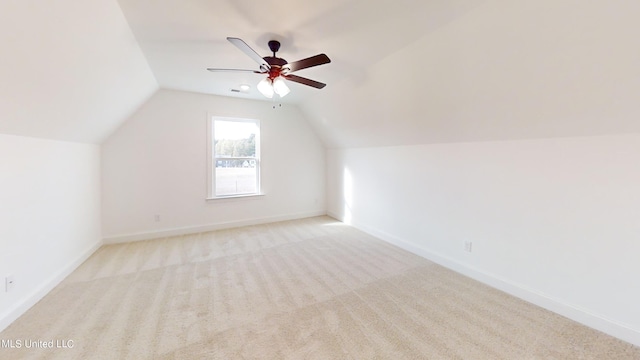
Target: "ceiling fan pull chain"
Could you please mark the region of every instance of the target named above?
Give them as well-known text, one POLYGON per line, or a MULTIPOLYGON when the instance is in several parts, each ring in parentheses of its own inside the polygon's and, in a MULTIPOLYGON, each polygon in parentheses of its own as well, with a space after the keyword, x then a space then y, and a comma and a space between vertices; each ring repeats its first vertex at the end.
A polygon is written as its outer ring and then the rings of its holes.
POLYGON ((272 109, 275 110, 282 107, 282 103, 278 103, 276 106, 276 98, 280 98, 280 96, 278 95, 276 96, 275 96, 271 99, 272 103, 272 109))

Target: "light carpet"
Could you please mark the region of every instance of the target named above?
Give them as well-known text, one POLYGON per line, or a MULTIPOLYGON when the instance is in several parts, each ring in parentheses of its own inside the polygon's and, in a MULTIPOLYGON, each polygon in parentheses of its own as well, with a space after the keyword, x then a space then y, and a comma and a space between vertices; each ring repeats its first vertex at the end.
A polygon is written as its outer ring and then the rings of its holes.
POLYGON ((22 348, 0 348, 1 359, 640 359, 640 348, 586 327, 467 278, 327 217, 305 219, 102 247, 41 301, 0 334, 2 341, 22 341, 22 348), (26 347, 32 341, 55 341, 53 349, 26 347))

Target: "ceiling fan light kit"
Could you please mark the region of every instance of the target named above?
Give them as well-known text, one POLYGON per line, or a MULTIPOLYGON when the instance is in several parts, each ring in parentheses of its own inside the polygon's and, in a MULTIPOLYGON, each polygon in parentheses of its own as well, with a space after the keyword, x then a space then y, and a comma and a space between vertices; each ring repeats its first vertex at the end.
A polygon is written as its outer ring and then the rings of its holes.
POLYGON ((286 96, 290 91, 284 80, 292 81, 319 89, 325 88, 326 84, 292 74, 293 72, 331 62, 327 55, 321 54, 290 63, 283 59, 276 56, 281 44, 275 40, 268 41, 268 45, 274 56, 262 57, 239 38, 228 37, 227 40, 233 44, 259 64, 259 70, 229 69, 207 68, 211 72, 229 71, 240 72, 251 72, 259 74, 267 74, 267 77, 258 83, 257 88, 261 94, 268 98, 273 98, 274 93, 281 97, 286 96))
POLYGON ((257 86, 258 91, 266 97, 268 98, 272 98, 274 94, 274 87, 273 87, 270 79, 269 78, 265 78, 258 83, 257 86))
POLYGON ((282 76, 279 76, 273 80, 273 88, 276 94, 277 94, 281 97, 283 97, 287 95, 290 91, 290 90, 284 81, 282 76))
POLYGON ((282 76, 279 76, 272 80, 269 76, 258 83, 257 88, 264 96, 268 98, 272 98, 274 94, 278 94, 281 98, 287 95, 290 91, 290 90, 284 81, 282 76))

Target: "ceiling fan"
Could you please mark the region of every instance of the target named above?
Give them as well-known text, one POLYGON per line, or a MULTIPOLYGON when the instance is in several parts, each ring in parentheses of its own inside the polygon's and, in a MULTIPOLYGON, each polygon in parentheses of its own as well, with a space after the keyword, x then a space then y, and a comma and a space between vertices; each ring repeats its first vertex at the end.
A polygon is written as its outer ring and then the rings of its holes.
POLYGON ((304 69, 324 64, 330 63, 331 61, 326 54, 320 54, 290 63, 283 58, 275 57, 280 48, 280 42, 273 40, 269 41, 268 45, 273 54, 272 56, 262 57, 250 47, 242 39, 231 37, 226 38, 226 39, 259 64, 259 70, 229 69, 207 68, 208 71, 215 72, 251 72, 259 74, 267 74, 267 78, 263 79, 257 86, 257 89, 264 95, 269 98, 273 97, 274 93, 282 97, 288 94, 290 91, 283 79, 320 89, 324 88, 326 84, 306 78, 291 74, 292 73, 304 69))

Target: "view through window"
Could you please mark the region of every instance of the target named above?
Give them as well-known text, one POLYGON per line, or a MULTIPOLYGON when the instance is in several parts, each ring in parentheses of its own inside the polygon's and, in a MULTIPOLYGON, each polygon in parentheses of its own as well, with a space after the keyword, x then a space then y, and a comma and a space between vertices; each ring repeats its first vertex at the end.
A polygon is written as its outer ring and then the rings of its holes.
POLYGON ((260 192, 260 183, 259 142, 260 134, 259 121, 255 120, 218 118, 213 118, 213 124, 214 145, 213 149, 214 173, 214 193, 216 197, 257 194, 260 192))

